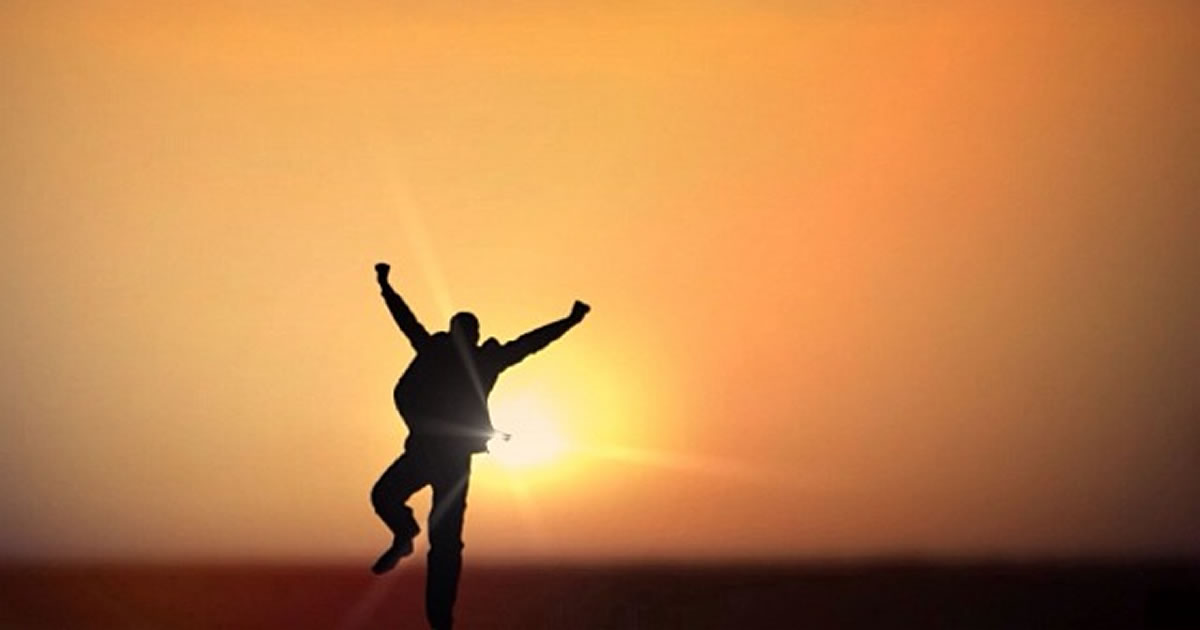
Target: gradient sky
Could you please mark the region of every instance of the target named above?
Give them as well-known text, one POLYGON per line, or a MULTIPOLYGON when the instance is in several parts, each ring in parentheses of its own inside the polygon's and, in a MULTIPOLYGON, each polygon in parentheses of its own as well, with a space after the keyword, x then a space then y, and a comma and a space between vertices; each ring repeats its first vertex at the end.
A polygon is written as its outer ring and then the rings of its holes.
POLYGON ((507 409, 542 408, 574 447, 549 467, 516 473, 477 457, 466 526, 472 557, 760 556, 902 552, 967 553, 1200 552, 1200 80, 1200 4, 1182 1, 893 2, 605 3, 590 9, 536 3, 443 9, 365 2, 6 2, 0 10, 0 353, 0 557, 354 557, 369 561, 388 540, 366 499, 373 480, 398 452, 404 432, 391 403, 391 385, 412 354, 380 303, 370 265, 391 260, 394 282, 431 329, 461 308, 477 312, 485 334, 506 338, 565 314, 577 296, 595 306, 585 325, 501 378, 492 400, 507 409))

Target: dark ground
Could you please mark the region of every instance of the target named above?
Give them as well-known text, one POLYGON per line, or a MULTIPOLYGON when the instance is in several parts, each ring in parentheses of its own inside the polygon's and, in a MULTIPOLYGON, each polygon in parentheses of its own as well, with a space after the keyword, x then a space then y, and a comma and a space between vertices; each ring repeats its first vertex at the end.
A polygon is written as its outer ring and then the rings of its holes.
MULTIPOLYGON (((468 560, 459 597, 458 627, 510 629, 803 628, 956 628, 1177 628, 1200 629, 1200 561, 1011 563, 943 563, 901 562, 702 566, 488 566, 468 560)), ((0 565, 0 628, 339 628, 350 630, 423 627, 422 605, 423 563, 411 561, 386 578, 373 578, 364 566, 70 566, 0 565)))

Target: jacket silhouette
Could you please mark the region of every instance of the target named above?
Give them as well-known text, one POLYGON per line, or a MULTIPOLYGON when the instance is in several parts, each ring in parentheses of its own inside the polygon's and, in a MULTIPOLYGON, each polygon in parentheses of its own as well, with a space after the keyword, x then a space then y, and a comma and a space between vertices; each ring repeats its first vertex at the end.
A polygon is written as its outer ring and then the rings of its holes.
POLYGON ((375 267, 381 292, 391 315, 417 353, 394 387, 394 402, 409 430, 404 453, 387 469, 373 487, 371 497, 375 511, 393 533, 393 542, 371 568, 377 575, 392 569, 401 558, 412 553, 412 540, 421 530, 406 503, 410 496, 428 484, 433 487, 433 505, 428 519, 430 544, 426 588, 426 613, 432 628, 446 630, 453 626, 452 612, 461 567, 462 533, 471 456, 487 450, 486 444, 494 435, 486 400, 502 372, 553 342, 582 320, 591 307, 576 300, 569 315, 502 344, 491 337, 479 346, 479 320, 469 312, 456 313, 450 320, 449 331, 429 333, 388 281, 389 266, 382 262, 375 267))

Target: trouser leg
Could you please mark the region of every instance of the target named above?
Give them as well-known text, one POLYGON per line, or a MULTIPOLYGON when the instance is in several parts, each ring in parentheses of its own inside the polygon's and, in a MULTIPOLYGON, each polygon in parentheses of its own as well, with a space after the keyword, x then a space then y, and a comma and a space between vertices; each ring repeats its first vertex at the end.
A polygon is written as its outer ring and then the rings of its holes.
POLYGON ((450 630, 453 623, 453 611, 461 569, 462 538, 471 459, 467 456, 454 462, 433 479, 433 504, 429 521, 430 550, 428 556, 426 595, 426 612, 431 626, 436 630, 450 630))
POLYGON ((428 475, 418 458, 406 452, 393 462, 385 471, 374 485, 371 492, 371 501, 376 512, 396 537, 414 537, 420 530, 411 510, 406 504, 411 496, 429 482, 428 475))

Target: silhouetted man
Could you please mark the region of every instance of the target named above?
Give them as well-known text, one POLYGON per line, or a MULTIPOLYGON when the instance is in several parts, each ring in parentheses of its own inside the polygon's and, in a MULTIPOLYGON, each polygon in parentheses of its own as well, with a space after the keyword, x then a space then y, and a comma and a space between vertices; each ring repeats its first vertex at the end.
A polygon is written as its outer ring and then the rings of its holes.
POLYGON ((373 508, 393 533, 393 544, 378 558, 371 570, 379 575, 392 569, 401 558, 413 553, 412 539, 421 531, 406 503, 410 496, 428 484, 433 488, 433 505, 428 519, 430 544, 426 589, 426 614, 434 630, 449 630, 461 566, 462 534, 471 456, 487 450, 487 441, 494 435, 486 400, 500 373, 562 336, 588 313, 590 306, 576 300, 569 316, 533 330, 503 345, 490 337, 480 346, 478 318, 466 311, 452 316, 449 331, 430 334, 388 282, 389 265, 380 262, 375 268, 382 295, 394 319, 417 353, 395 386, 394 401, 409 430, 404 452, 383 474, 371 490, 373 508))

